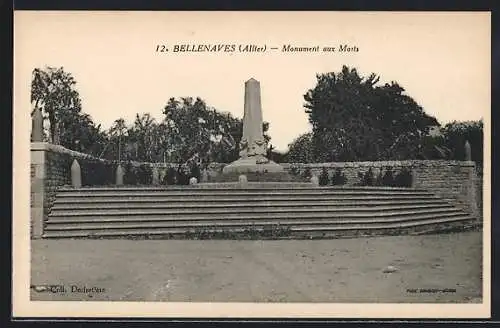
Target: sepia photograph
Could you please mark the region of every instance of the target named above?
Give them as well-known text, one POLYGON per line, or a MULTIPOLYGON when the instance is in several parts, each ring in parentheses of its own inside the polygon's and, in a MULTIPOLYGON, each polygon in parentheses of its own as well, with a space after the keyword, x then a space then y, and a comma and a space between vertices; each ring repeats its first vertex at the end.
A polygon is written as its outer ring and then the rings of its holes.
POLYGON ((216 12, 14 11, 14 124, 13 315, 36 317, 130 316, 135 317, 427 317, 490 317, 490 95, 490 12, 216 12))

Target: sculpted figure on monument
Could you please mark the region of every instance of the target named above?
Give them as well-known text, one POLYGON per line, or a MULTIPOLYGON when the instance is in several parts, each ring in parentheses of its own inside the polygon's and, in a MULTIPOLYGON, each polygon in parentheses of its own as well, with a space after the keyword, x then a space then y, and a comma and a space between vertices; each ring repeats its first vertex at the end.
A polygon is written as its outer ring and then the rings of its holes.
POLYGON ((240 141, 240 157, 244 158, 256 156, 265 156, 266 152, 266 145, 264 140, 253 140, 253 142, 249 145, 248 139, 244 139, 240 141))
POLYGON ((240 142, 240 150, 239 154, 241 158, 246 157, 247 155, 248 142, 247 139, 242 139, 240 142))

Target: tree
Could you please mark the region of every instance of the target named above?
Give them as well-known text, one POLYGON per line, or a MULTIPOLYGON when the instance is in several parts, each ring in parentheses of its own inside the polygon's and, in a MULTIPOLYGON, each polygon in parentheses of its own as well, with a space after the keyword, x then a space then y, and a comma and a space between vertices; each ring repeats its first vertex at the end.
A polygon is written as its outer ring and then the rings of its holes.
POLYGON ((64 67, 56 68, 47 66, 45 70, 35 68, 32 73, 31 94, 31 102, 36 110, 42 109, 50 123, 50 134, 54 141, 55 133, 64 133, 61 129, 71 129, 71 126, 59 126, 60 131, 57 130, 58 123, 63 120, 64 115, 69 115, 74 118, 81 110, 81 102, 78 91, 75 90, 76 81, 70 73, 64 71, 64 67))
POLYGON ((444 143, 451 151, 451 158, 457 160, 465 160, 465 142, 469 141, 471 148, 471 154, 472 160, 482 165, 483 161, 483 120, 477 121, 466 121, 462 122, 454 121, 445 125, 443 129, 444 143))
POLYGON ((314 156, 312 143, 314 142, 312 140, 313 134, 310 132, 301 135, 288 145, 287 161, 291 163, 309 163, 314 162, 314 156))
POLYGON ((270 144, 266 155, 268 159, 277 163, 286 163, 287 161, 287 152, 283 152, 275 150, 276 149, 271 145, 270 144))
POLYGON ((135 153, 131 155, 133 159, 140 161, 156 162, 162 160, 162 153, 161 148, 164 140, 162 132, 167 132, 165 131, 160 131, 159 126, 155 119, 148 113, 140 115, 136 113, 136 118, 132 127, 128 131, 128 136, 127 141, 134 147, 135 153))
POLYGON ((80 96, 77 90, 75 89, 76 81, 71 73, 65 72, 63 68, 46 67, 44 70, 36 68, 32 72, 31 95, 31 101, 33 105, 33 111, 40 110, 49 122, 50 137, 52 141, 58 143, 67 148, 78 151, 96 155, 102 152, 106 144, 106 134, 101 130, 101 126, 95 124, 90 116, 82 112, 80 96))
POLYGON ((114 121, 113 124, 109 130, 109 144, 111 147, 111 152, 112 156, 108 159, 119 160, 131 160, 130 149, 125 153, 125 156, 123 156, 123 149, 122 147, 126 139, 124 137, 128 136, 127 130, 128 131, 127 127, 123 118, 119 118, 114 121), (116 144, 116 148, 114 147, 116 144))
POLYGON ((107 137, 105 132, 101 130, 101 125, 95 125, 90 115, 71 111, 60 113, 59 122, 59 126, 61 127, 60 136, 60 142, 63 147, 77 151, 94 155, 99 155, 104 149, 107 143, 107 137))
MULTIPOLYGON (((229 113, 222 112, 210 107, 200 98, 195 99, 188 97, 178 99, 170 98, 163 111, 165 118, 165 124, 169 130, 166 149, 169 149, 170 156, 170 162, 185 162, 196 160, 207 163, 210 162, 220 162, 225 163, 233 161, 238 158, 238 149, 242 134, 242 120, 234 117, 229 113)), ((263 126, 265 140, 269 142, 270 138, 267 134, 269 124, 264 121, 263 126)))
POLYGON ((380 77, 372 73, 366 78, 360 76, 355 68, 349 68, 344 65, 340 73, 317 74, 317 85, 308 91, 304 96, 306 112, 309 116, 309 121, 312 125, 312 149, 314 161, 349 161, 410 158, 418 151, 421 138, 427 134, 429 126, 440 124, 434 118, 426 115, 421 107, 410 97, 404 94, 404 89, 395 82, 381 86, 377 86, 380 77))

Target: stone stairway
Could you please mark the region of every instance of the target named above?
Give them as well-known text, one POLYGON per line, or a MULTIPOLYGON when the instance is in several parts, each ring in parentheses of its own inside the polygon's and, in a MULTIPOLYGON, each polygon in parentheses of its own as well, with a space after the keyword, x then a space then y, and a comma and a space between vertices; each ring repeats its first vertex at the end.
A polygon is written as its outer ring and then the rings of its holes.
POLYGON ((267 188, 259 185, 246 189, 202 187, 152 187, 64 188, 59 190, 45 225, 44 238, 82 237, 93 238, 131 237, 192 238, 217 238, 223 235, 232 238, 244 238, 253 234, 265 238, 324 238, 392 234, 435 232, 448 229, 463 228, 475 220, 469 214, 427 191, 405 188, 363 187, 311 187, 304 184, 299 186, 285 185, 279 189, 276 185, 267 188))

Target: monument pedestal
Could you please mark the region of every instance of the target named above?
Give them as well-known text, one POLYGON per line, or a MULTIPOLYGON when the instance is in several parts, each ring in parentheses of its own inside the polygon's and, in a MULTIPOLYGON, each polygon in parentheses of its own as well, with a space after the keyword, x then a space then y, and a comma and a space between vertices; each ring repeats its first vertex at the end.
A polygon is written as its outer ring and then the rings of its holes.
POLYGON ((240 174, 257 173, 273 173, 284 172, 284 168, 280 165, 274 162, 269 160, 263 156, 253 156, 251 157, 241 158, 224 167, 223 170, 223 174, 232 174, 236 173, 240 174))

